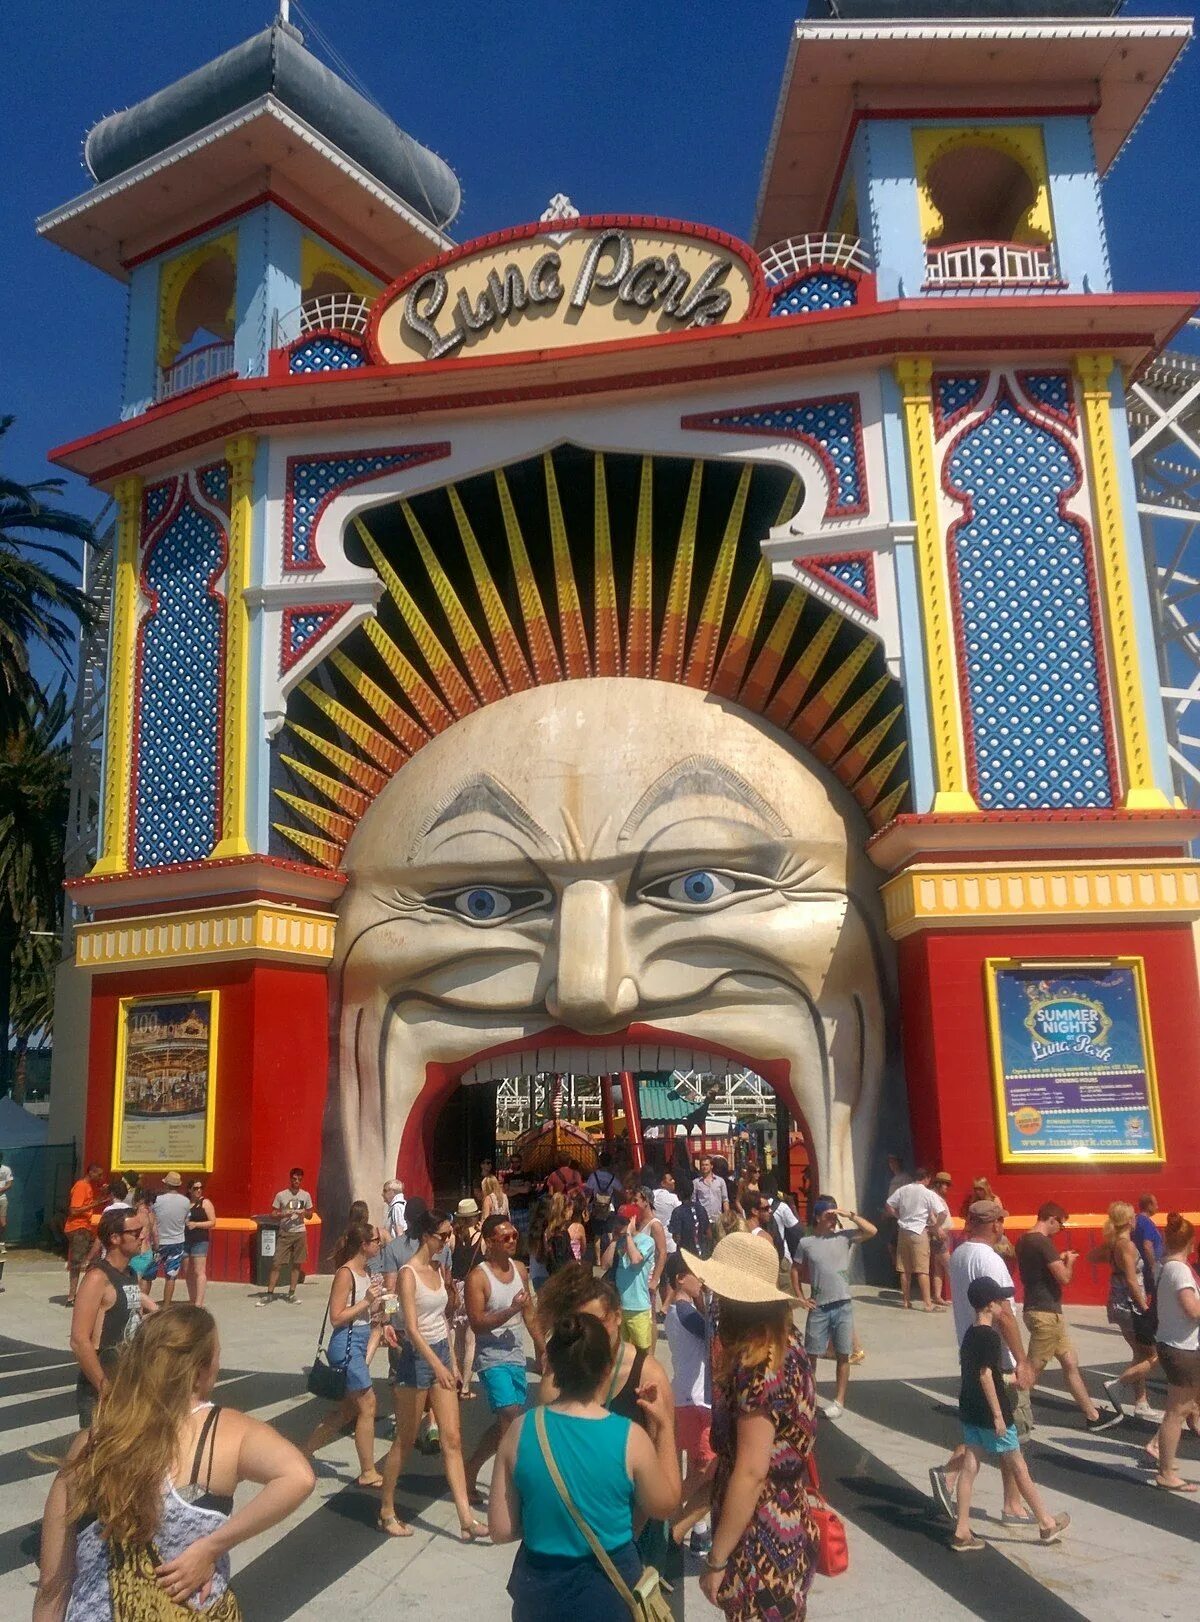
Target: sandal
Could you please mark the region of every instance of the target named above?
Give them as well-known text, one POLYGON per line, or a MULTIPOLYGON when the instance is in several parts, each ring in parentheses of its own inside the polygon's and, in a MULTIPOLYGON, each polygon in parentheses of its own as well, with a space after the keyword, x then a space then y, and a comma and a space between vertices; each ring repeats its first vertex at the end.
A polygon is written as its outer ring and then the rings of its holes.
POLYGON ((356 1485, 361 1488, 371 1489, 381 1487, 383 1483, 383 1476, 377 1472, 372 1477, 364 1478, 361 1474, 356 1480, 356 1485))
POLYGON ((379 1530, 389 1537, 407 1538, 413 1536, 413 1528, 395 1516, 388 1516, 381 1514, 377 1518, 377 1526, 379 1530))
POLYGON ((469 1525, 459 1525, 459 1539, 465 1543, 470 1543, 490 1537, 489 1527, 473 1520, 469 1525))
POLYGON ((1188 1494, 1193 1494, 1197 1492, 1197 1484, 1180 1478, 1177 1482, 1164 1481, 1161 1477, 1156 1477, 1153 1484, 1157 1489, 1169 1492, 1188 1494))

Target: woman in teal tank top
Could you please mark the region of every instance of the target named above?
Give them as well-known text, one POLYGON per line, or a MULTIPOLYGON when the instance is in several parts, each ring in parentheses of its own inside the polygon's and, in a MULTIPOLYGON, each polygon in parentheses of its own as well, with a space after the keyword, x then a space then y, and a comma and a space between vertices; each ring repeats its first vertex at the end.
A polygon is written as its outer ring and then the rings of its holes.
MULTIPOLYGON (((571 1500, 628 1585, 637 1582, 643 1566, 632 1536, 635 1508, 650 1517, 666 1518, 675 1511, 682 1497, 669 1390, 664 1383, 643 1387, 637 1396, 647 1430, 609 1412, 601 1402, 611 1369, 612 1351, 607 1333, 597 1317, 581 1311, 563 1318, 547 1344, 547 1357, 560 1397, 544 1411, 547 1441, 571 1500)), ((508 1584, 514 1622, 542 1622, 550 1614, 570 1615, 572 1622, 627 1622, 628 1611, 576 1525, 553 1480, 541 1449, 533 1414, 527 1414, 510 1427, 498 1451, 489 1504, 489 1527, 494 1542, 522 1540, 508 1584)))

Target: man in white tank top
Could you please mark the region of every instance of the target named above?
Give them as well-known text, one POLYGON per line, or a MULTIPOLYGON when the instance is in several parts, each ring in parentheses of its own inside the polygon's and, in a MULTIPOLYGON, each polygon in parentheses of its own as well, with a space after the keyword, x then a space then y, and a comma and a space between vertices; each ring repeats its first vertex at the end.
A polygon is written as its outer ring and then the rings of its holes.
POLYGON ((467 1274, 464 1300, 468 1318, 476 1337, 476 1368, 494 1420, 465 1465, 469 1496, 476 1493, 478 1475, 511 1424, 524 1410, 527 1396, 526 1339, 520 1320, 532 1337, 536 1359, 540 1367, 546 1347, 535 1316, 535 1298, 525 1266, 513 1256, 519 1235, 509 1216, 492 1215, 483 1222, 484 1259, 467 1274))

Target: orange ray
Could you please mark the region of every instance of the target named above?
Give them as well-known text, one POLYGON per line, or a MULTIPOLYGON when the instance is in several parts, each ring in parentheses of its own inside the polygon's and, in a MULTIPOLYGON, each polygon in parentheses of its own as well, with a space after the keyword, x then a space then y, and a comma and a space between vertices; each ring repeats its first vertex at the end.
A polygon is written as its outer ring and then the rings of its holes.
MULTIPOLYGON (((836 668, 793 720, 788 729, 793 736, 801 740, 818 738, 829 724, 842 698, 849 689, 853 681, 870 657, 875 645, 869 637, 864 636, 836 668)), ((828 758, 822 748, 821 758, 828 758)))
POLYGON ((353 820, 329 809, 282 790, 276 790, 276 797, 309 821, 322 832, 344 847, 354 830, 355 824, 353 820))
POLYGON ((594 578, 595 599, 594 618, 594 663, 596 676, 619 676, 621 672, 620 632, 613 560, 604 456, 597 452, 594 461, 594 578))
POLYGON ((300 690, 354 743, 390 776, 409 758, 411 752, 401 748, 375 729, 340 702, 307 679, 300 684, 300 690))
POLYGON ((481 700, 486 704, 504 695, 504 685, 489 656, 446 571, 428 539, 409 502, 401 500, 400 507, 453 636, 461 654, 468 674, 481 700))
POLYGON ((630 677, 647 678, 652 674, 652 636, 653 460, 645 455, 642 460, 628 611, 625 674, 630 677))
POLYGON ((549 622, 521 530, 509 487, 503 471, 497 469, 494 475, 528 644, 537 684, 544 684, 562 680, 562 671, 549 622))
POLYGON ((305 854, 323 867, 336 870, 340 865, 344 847, 334 841, 318 837, 303 830, 296 829, 282 823, 274 823, 273 828, 305 854))
POLYGON ((532 676, 508 614, 485 561, 467 514, 455 486, 451 485, 447 490, 472 577, 485 617, 506 684, 511 693, 533 686, 532 676))
POLYGON ((770 591, 772 572, 768 560, 764 557, 760 561, 751 580, 741 607, 714 674, 712 691, 726 697, 734 699, 743 680, 750 653, 770 591))
POLYGON ((434 681, 441 690, 453 714, 459 718, 478 708, 478 702, 468 683, 404 585, 361 520, 355 520, 356 529, 378 573, 405 622, 426 662, 434 681))
POLYGON ((737 548, 743 523, 753 470, 747 462, 743 467, 700 615, 683 679, 687 685, 704 688, 711 685, 737 548))
POLYGON ((697 460, 693 465, 660 634, 655 669, 656 679, 680 683, 683 673, 684 651, 701 493, 703 463, 697 460))
POLYGON ((288 721, 287 725, 291 732, 343 773, 345 777, 371 798, 375 797, 387 783, 388 776, 336 744, 294 721, 288 721))
MULTIPOLYGON (((764 713, 770 720, 785 728, 816 678, 819 669, 843 621, 839 615, 831 612, 826 616, 785 677, 764 713)), ((806 600, 802 591, 796 588, 801 599, 806 600)))
POLYGON ((428 735, 408 713, 340 650, 334 650, 329 660, 350 685, 358 698, 369 707, 410 755, 419 750, 428 739, 428 735))
POLYGON ((371 797, 331 777, 294 757, 281 753, 280 759, 289 770, 316 789, 344 813, 356 821, 362 817, 371 802, 371 797))
POLYGON ((564 667, 567 679, 586 678, 590 673, 586 629, 573 570, 571 554, 552 455, 547 451, 543 456, 543 464, 564 667))
POLYGON ((453 723, 454 717, 415 668, 376 618, 372 618, 365 623, 366 635, 380 655, 392 676, 397 680, 405 697, 432 733, 438 733, 453 723))

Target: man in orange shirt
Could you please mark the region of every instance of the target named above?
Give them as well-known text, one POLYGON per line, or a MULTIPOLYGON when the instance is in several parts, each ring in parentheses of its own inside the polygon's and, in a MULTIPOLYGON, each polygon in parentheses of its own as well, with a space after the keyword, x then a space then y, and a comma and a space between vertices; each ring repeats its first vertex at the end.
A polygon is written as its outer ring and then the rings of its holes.
POLYGON ((64 1226, 68 1249, 67 1259, 69 1279, 67 1305, 73 1308, 79 1278, 92 1248, 94 1233, 102 1209, 109 1201, 103 1169, 98 1163, 90 1163, 87 1169, 86 1176, 76 1181, 70 1191, 67 1216, 64 1226))

